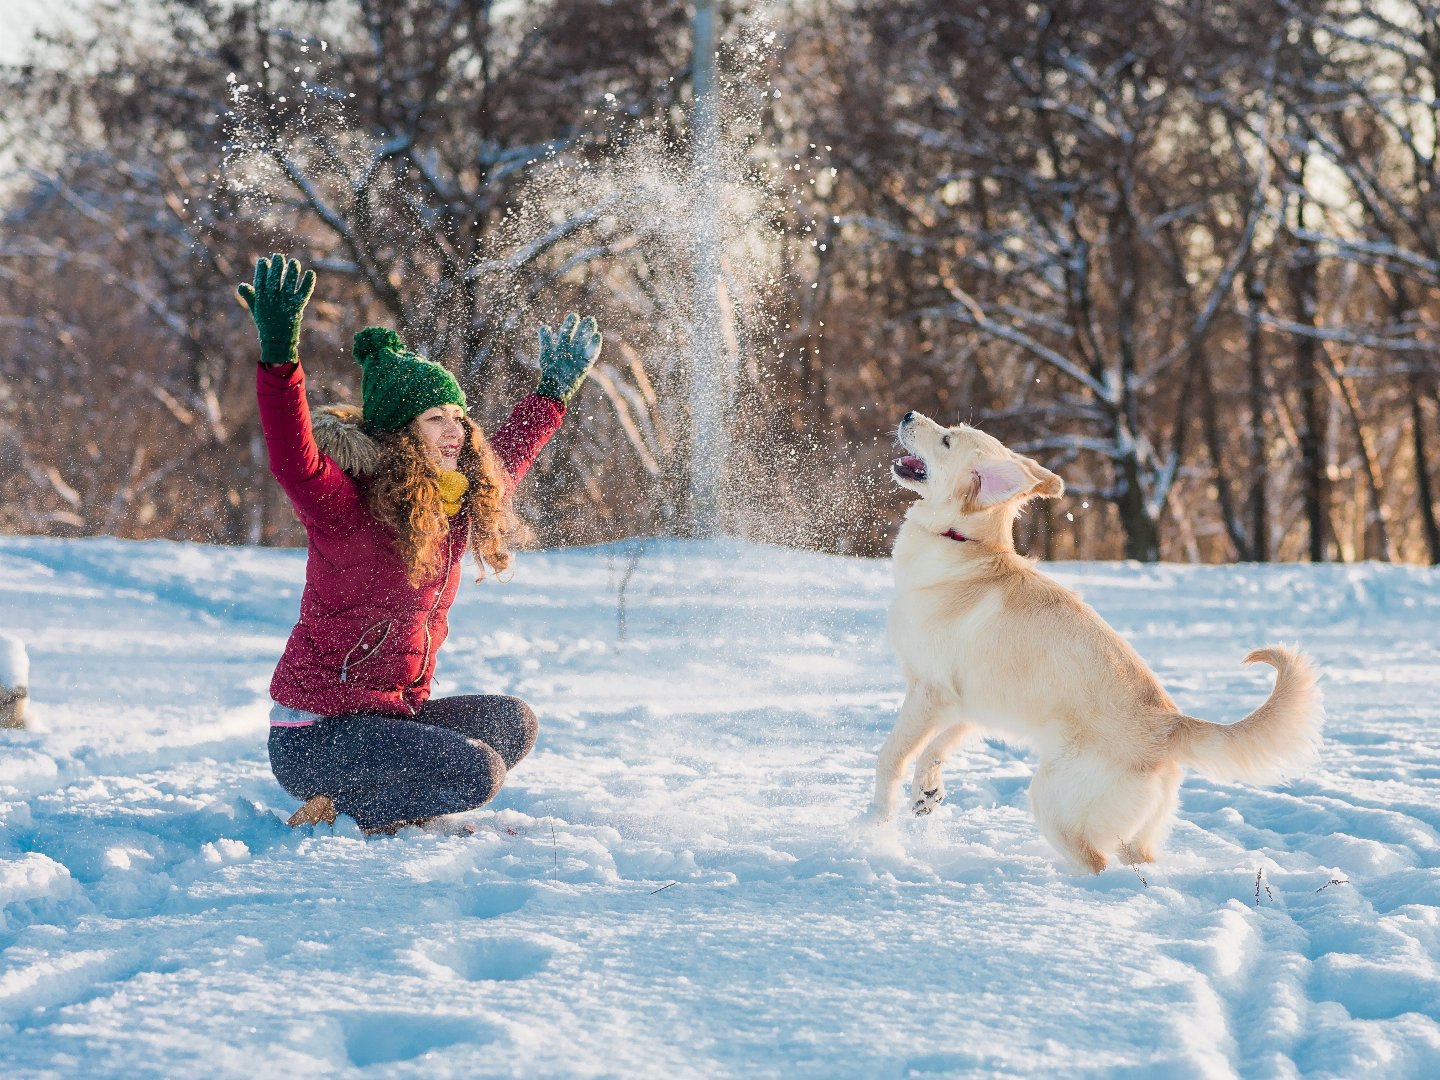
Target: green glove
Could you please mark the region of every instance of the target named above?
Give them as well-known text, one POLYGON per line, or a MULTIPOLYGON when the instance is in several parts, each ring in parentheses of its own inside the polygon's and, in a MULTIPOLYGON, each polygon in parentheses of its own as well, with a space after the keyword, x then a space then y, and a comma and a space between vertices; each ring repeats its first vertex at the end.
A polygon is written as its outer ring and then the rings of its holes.
POLYGON ((299 262, 274 253, 270 259, 258 258, 252 284, 239 284, 237 291, 251 313, 259 334, 261 353, 260 363, 266 365, 290 363, 298 360, 298 343, 303 310, 315 287, 316 275, 312 270, 302 274, 299 262))
POLYGON ((539 363, 541 376, 535 392, 558 401, 566 406, 588 374, 601 350, 602 337, 592 316, 581 320, 574 312, 566 315, 557 334, 553 333, 547 325, 539 327, 540 350, 539 363))

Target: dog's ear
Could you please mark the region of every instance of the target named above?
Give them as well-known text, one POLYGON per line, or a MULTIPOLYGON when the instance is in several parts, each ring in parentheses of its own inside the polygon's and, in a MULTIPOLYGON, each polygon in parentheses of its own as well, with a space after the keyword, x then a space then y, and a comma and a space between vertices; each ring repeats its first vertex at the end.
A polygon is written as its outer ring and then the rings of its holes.
POLYGON ((989 458, 978 461, 972 471, 970 501, 978 507, 985 508, 997 505, 1029 490, 1034 486, 1034 480, 1018 458, 989 458))
POLYGON ((1064 492, 1065 485, 1063 479, 1056 474, 1046 469, 1037 462, 1027 457, 1021 457, 1022 461, 1026 470, 1030 473, 1036 485, 1031 494, 1037 497, 1046 498, 1059 498, 1064 492))
POLYGON ((969 501, 977 507, 986 508, 997 505, 1020 495, 1049 498, 1059 497, 1063 493, 1064 485, 1062 479, 1033 460, 1019 455, 1008 458, 985 459, 977 463, 972 473, 969 501))

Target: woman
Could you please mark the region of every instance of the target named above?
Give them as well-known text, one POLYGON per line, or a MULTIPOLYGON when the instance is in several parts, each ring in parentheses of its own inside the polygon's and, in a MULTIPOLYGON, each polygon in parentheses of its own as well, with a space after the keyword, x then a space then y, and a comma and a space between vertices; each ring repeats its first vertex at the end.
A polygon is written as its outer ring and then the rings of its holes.
POLYGON ((308 558, 299 618, 274 674, 269 751, 273 772, 285 791, 304 802, 289 824, 334 823, 337 812, 350 815, 370 834, 486 804, 535 742, 537 720, 527 705, 514 697, 473 695, 431 700, 430 683, 467 546, 483 572, 505 570, 517 528, 509 495, 556 428, 602 347, 594 320, 567 316, 557 336, 541 326, 540 381, 489 442, 465 412, 466 398, 449 371, 408 351, 394 332, 373 326, 355 335, 354 356, 362 368, 362 406, 322 411, 313 427, 297 352, 301 315, 315 285, 314 273, 278 255, 258 260, 253 283, 237 290, 251 312, 261 340, 256 392, 272 470, 308 533, 308 558))

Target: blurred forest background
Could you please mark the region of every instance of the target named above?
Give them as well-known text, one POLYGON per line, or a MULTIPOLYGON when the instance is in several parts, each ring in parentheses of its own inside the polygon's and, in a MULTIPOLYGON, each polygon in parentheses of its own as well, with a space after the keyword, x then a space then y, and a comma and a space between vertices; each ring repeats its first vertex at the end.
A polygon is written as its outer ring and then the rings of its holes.
MULTIPOLYGON (((1436 153, 1440 82, 1440 3, 1339 0, 814 0, 774 6, 738 1, 718 5, 720 38, 735 43, 763 17, 766 49, 722 49, 722 78, 745 114, 726 141, 734 186, 751 185, 742 246, 724 248, 732 393, 727 532, 827 551, 884 554, 907 500, 888 479, 894 425, 907 409, 977 424, 1065 476, 1068 495, 1022 519, 1021 545, 1052 558, 1440 561, 1436 464, 1440 433, 1440 191, 1436 153)), ((457 372, 487 427, 533 383, 533 325, 576 308, 600 317, 607 350, 519 501, 545 545, 687 531, 687 348, 683 306, 667 298, 691 272, 676 249, 646 242, 678 190, 625 163, 672 154, 658 174, 687 174, 692 8, 655 0, 95 0, 79 20, 38 34, 0 76, 0 530, 292 545, 304 537, 268 473, 253 400, 254 329, 233 291, 264 251, 292 252, 321 276, 301 340, 314 403, 354 397, 350 334, 381 322, 457 372)))

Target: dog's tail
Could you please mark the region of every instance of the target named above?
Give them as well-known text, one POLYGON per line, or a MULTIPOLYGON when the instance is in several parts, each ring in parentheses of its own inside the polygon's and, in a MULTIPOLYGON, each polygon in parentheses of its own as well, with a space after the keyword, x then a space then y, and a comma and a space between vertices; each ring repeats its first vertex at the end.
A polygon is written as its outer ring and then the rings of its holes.
POLYGON ((1269 697, 1258 708, 1236 723, 1223 725, 1188 716, 1180 717, 1172 739, 1177 757, 1211 779, 1271 783, 1300 771, 1318 756, 1323 709, 1317 670, 1301 653, 1286 646, 1273 646, 1252 651, 1243 659, 1246 664, 1262 661, 1276 668, 1277 677, 1269 697))

